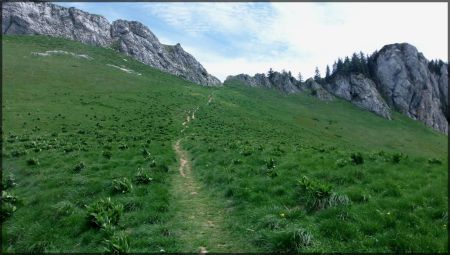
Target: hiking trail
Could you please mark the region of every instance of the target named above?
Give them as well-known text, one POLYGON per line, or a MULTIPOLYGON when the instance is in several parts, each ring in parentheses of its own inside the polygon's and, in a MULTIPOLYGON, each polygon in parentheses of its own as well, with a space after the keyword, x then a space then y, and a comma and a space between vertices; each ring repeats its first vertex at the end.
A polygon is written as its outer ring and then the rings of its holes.
MULTIPOLYGON (((182 227, 177 227, 176 233, 179 238, 182 245, 183 252, 198 252, 202 254, 210 252, 242 252, 242 244, 238 244, 232 237, 231 233, 223 228, 225 213, 209 196, 202 188, 195 178, 192 172, 192 165, 187 152, 182 148, 182 140, 187 136, 183 136, 176 141, 173 147, 179 162, 178 173, 174 175, 172 186, 173 188, 173 196, 177 212, 172 222, 182 227)), ((188 127, 190 122, 195 120, 195 114, 199 107, 192 111, 188 111, 185 120, 182 124, 183 128, 181 131, 182 135, 188 127)), ((212 101, 211 94, 208 99, 208 106, 212 101)))

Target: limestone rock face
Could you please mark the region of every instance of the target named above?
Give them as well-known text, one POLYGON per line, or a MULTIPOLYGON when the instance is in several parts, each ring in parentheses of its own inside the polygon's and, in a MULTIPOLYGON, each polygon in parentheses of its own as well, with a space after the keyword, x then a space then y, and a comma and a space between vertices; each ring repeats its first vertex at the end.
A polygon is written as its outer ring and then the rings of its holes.
POLYGON ((302 87, 307 89, 312 93, 310 94, 324 101, 329 101, 333 100, 333 95, 323 88, 323 86, 318 83, 311 78, 309 78, 302 87))
POLYGON ((209 74, 201 64, 191 55, 183 50, 179 44, 172 46, 161 44, 156 36, 145 26, 141 23, 133 21, 118 20, 110 24, 106 18, 79 10, 75 8, 67 8, 49 3, 17 2, 3 3, 2 12, 2 34, 29 35, 45 35, 64 38, 79 41, 83 43, 104 47, 111 47, 138 60, 143 63, 202 85, 209 86, 221 86, 221 81, 209 74))
POLYGON ((269 77, 264 74, 256 74, 253 77, 246 74, 241 74, 233 76, 228 76, 224 83, 233 81, 237 80, 246 85, 252 87, 259 87, 272 88, 287 93, 294 93, 300 91, 299 82, 294 78, 287 73, 283 72, 282 73, 278 72, 273 72, 273 74, 269 77))
POLYGON ((367 78, 361 74, 356 75, 352 74, 348 76, 340 76, 340 75, 336 77, 328 83, 324 85, 325 89, 335 96, 339 97, 351 102, 357 106, 364 109, 372 112, 385 118, 390 119, 390 109, 385 101, 378 92, 375 84, 372 80, 367 78))
POLYGON ((414 46, 404 43, 402 44, 393 44, 384 46, 374 57, 375 61, 372 72, 374 74, 378 89, 386 101, 391 107, 412 118, 419 120, 429 126, 444 133, 448 133, 448 121, 446 117, 448 112, 448 66, 443 64, 442 71, 440 75, 431 72, 428 67, 428 61, 414 46))

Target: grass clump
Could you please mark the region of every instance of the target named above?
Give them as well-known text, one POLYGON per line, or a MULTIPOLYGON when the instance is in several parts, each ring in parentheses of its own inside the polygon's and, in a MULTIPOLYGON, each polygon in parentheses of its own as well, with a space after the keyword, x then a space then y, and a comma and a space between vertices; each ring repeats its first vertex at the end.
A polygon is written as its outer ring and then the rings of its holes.
POLYGON ((352 163, 356 165, 362 164, 364 163, 364 159, 361 153, 359 152, 355 152, 357 153, 353 153, 350 155, 351 161, 352 163))
POLYGON ((435 164, 439 165, 442 164, 442 161, 436 158, 430 158, 429 160, 428 158, 428 163, 431 164, 435 164))
POLYGON ((75 172, 79 172, 87 167, 86 166, 84 163, 85 162, 81 162, 79 163, 73 167, 72 171, 75 172))
POLYGON ((2 180, 2 190, 6 190, 15 187, 17 185, 15 177, 12 173, 9 173, 7 177, 6 178, 2 180))
POLYGON ((298 253, 303 251, 307 247, 313 245, 313 238, 311 233, 303 228, 293 227, 287 227, 289 228, 280 231, 270 232, 264 235, 263 245, 267 247, 270 251, 274 252, 287 253, 298 253))
POLYGON ((119 203, 112 201, 110 197, 100 200, 86 207, 88 216, 88 220, 90 224, 96 227, 101 228, 105 228, 112 225, 117 225, 123 213, 123 205, 119 203))
POLYGON ((116 232, 109 238, 105 238, 103 242, 104 244, 104 249, 105 253, 112 254, 117 254, 128 253, 130 250, 129 239, 127 235, 123 232, 116 232))
POLYGON ((137 173, 134 178, 134 183, 138 185, 139 184, 148 184, 154 179, 150 177, 150 176, 143 168, 139 168, 137 173))
POLYGON ((117 179, 113 180, 112 185, 113 192, 118 193, 127 193, 131 191, 133 187, 131 181, 127 178, 125 177, 121 179, 117 179))
POLYGON ((4 190, 2 191, 1 202, 1 208, 0 219, 2 222, 11 216, 17 209, 16 205, 18 204, 19 200, 16 196, 4 190))
POLYGON ((40 164, 39 163, 38 159, 34 158, 30 158, 26 160, 26 163, 31 166, 35 166, 40 164))
POLYGON ((301 201, 305 203, 305 207, 310 211, 313 211, 341 205, 346 205, 350 204, 350 200, 347 196, 338 194, 332 191, 331 185, 312 180, 304 176, 298 181, 301 191, 301 201))

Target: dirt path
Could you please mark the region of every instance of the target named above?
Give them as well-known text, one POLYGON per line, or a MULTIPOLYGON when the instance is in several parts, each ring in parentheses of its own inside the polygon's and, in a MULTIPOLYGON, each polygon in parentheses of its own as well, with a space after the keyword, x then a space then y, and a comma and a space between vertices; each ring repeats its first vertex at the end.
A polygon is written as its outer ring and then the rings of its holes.
MULTIPOLYGON (((234 239, 232 233, 224 229, 225 212, 203 189, 200 183, 197 182, 192 172, 192 165, 188 154, 182 147, 182 137, 176 141, 173 147, 178 159, 179 165, 178 169, 179 173, 174 175, 172 186, 173 188, 173 199, 175 206, 176 214, 173 220, 174 230, 180 241, 180 251, 185 252, 198 252, 201 254, 209 252, 242 252, 248 250, 245 245, 234 239)), ((186 120, 183 124, 183 131, 187 128, 190 122, 195 119, 195 113, 199 108, 198 107, 192 113, 192 116, 188 111, 186 120)), ((211 102, 212 98, 210 95, 208 104, 211 102)))

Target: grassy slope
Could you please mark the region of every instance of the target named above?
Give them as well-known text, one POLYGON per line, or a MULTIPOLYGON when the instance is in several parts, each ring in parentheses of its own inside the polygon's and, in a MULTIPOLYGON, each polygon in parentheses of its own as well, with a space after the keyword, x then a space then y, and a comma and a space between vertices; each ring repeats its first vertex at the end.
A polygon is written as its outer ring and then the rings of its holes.
POLYGON ((218 89, 204 88, 150 68, 110 50, 86 46, 75 42, 41 37, 19 37, 3 36, 3 178, 9 173, 15 174, 18 185, 8 190, 23 200, 17 211, 3 223, 3 251, 47 250, 52 251, 100 251, 105 234, 87 225, 85 205, 109 196, 126 206, 116 231, 123 231, 130 239, 131 251, 183 251, 188 245, 179 241, 176 228, 181 226, 173 222, 179 204, 171 199, 171 176, 177 173, 177 163, 172 147, 174 141, 180 137, 181 124, 187 111, 200 106, 195 119, 185 133, 184 146, 191 154, 193 173, 214 199, 214 203, 228 212, 224 225, 239 238, 260 251, 422 251, 447 251, 447 137, 396 113, 392 121, 385 120, 341 100, 325 103, 304 95, 283 95, 274 91, 247 88, 236 84, 218 89), (303 176, 332 185, 334 191, 348 196, 353 202, 351 206, 342 206, 311 212, 305 212, 296 180, 303 176), (111 188, 112 179, 125 177, 132 179, 139 167, 148 168, 153 158, 157 163, 149 170, 155 181, 149 185, 135 185, 131 193, 113 195, 111 188), (93 60, 62 56, 41 57, 31 55, 31 51, 43 51, 61 49, 92 56, 93 60), (336 160, 348 158, 352 152, 362 152, 365 164, 337 167, 336 160), (310 246, 296 247, 299 241, 295 234, 302 228, 313 237, 310 246), (128 74, 105 64, 123 65, 143 75, 128 74), (76 174, 71 169, 80 162, 84 162, 87 168, 76 174), (398 163, 391 162, 392 155, 398 152, 406 154, 398 163), (27 166, 26 159, 38 158, 39 166, 27 166), (275 169, 268 169, 266 161, 272 158, 276 163, 275 169), (429 158, 439 158, 443 164, 428 164, 429 158), (144 147, 151 152, 151 158, 145 158, 141 152, 144 147), (215 97, 209 106, 204 105, 212 91, 215 97), (111 160, 102 156, 104 151, 112 151, 111 160), (14 157, 14 152, 28 154, 14 157), (118 149, 126 143, 127 149, 118 149), (382 150, 386 153, 373 153, 382 150))

